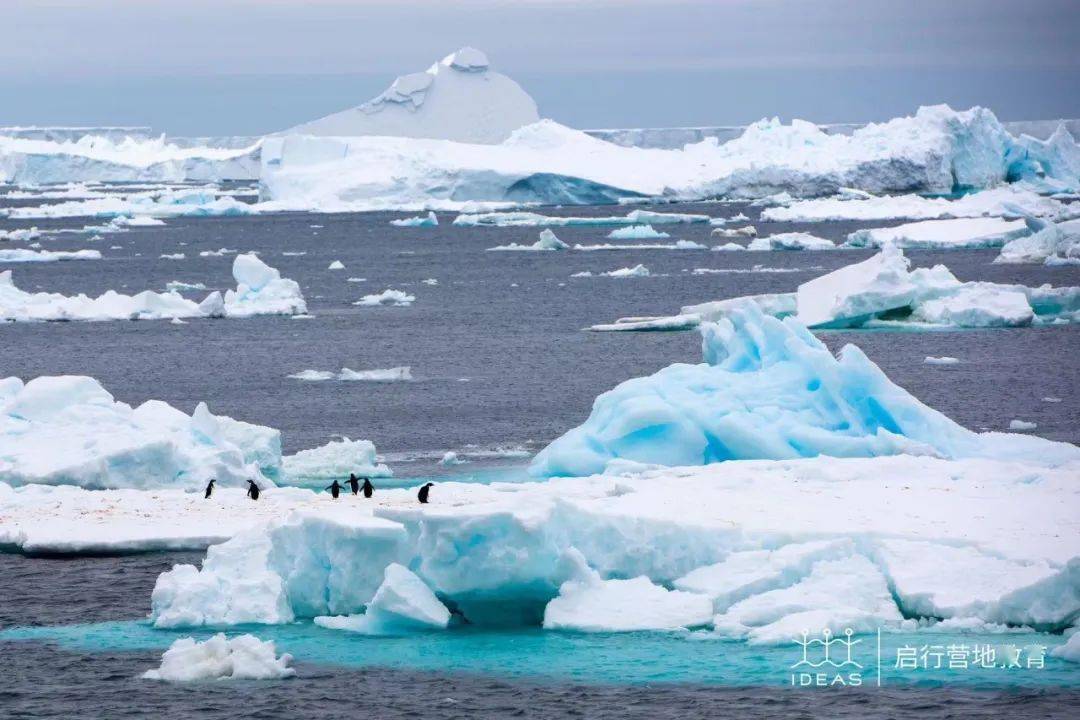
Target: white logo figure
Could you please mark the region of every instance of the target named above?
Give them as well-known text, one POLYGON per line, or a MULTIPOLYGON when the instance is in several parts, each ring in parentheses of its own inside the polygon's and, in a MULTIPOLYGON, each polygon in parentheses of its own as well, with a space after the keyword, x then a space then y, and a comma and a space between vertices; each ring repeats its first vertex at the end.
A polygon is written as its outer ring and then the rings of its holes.
POLYGON ((794 640, 802 649, 802 659, 791 666, 792 671, 803 668, 800 672, 793 672, 791 676, 791 684, 800 686, 815 685, 861 685, 862 679, 860 671, 864 666, 852 658, 852 648, 862 640, 852 638, 854 631, 850 628, 844 629, 844 638, 833 637, 831 630, 825 628, 819 637, 811 638, 809 631, 804 630, 800 638, 794 640), (827 673, 817 669, 825 667, 836 668, 827 673), (820 659, 810 659, 815 655, 820 646, 820 659))

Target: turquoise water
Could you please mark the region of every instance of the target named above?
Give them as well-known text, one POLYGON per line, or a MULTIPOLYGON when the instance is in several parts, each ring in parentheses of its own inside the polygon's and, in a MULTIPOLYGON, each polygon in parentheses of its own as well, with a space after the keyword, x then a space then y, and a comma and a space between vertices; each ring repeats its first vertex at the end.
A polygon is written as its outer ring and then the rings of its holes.
MULTIPOLYGON (((499 482, 516 483, 535 481, 538 479, 529 475, 527 465, 518 464, 507 466, 476 466, 480 463, 469 462, 446 470, 439 474, 406 475, 390 477, 373 477, 372 482, 376 488, 376 493, 380 489, 406 488, 419 486, 429 482, 437 484, 444 482, 487 484, 499 482)), ((287 486, 302 487, 320 490, 326 487, 330 481, 325 478, 290 478, 281 480, 280 484, 287 486)), ((349 493, 348 487, 343 484, 343 493, 349 493)))
MULTIPOLYGON (((400 669, 461 672, 500 677, 598 684, 694 683, 731 686, 792 684, 792 666, 802 659, 802 649, 795 643, 773 647, 753 647, 741 642, 712 639, 698 633, 583 634, 546 632, 539 629, 500 631, 462 629, 439 633, 377 638, 324 629, 306 622, 282 626, 253 626, 230 629, 229 635, 249 632, 276 642, 278 651, 291 653, 298 662, 352 668, 378 667, 400 669)), ((1000 635, 881 634, 881 686, 962 686, 979 688, 1080 687, 1080 665, 1049 657, 1049 649, 1062 643, 1064 638, 1033 633, 1000 635), (925 665, 918 659, 916 669, 895 667, 898 649, 909 647, 920 651, 925 646, 962 646, 971 649, 975 646, 995 645, 997 665, 1007 665, 1004 645, 1019 647, 1022 667, 935 669, 933 655, 925 665), (1033 645, 1047 646, 1044 668, 1025 667, 1033 645)), ((156 630, 144 621, 14 628, 0 632, 0 641, 45 641, 81 651, 129 651, 162 650, 179 637, 207 638, 212 632, 156 630)), ((865 634, 853 648, 852 656, 863 668, 848 666, 841 682, 854 685, 848 671, 859 672, 863 686, 877 684, 877 637, 865 634)), ((825 683, 838 684, 833 672, 824 677, 825 683)), ((796 683, 807 680, 796 675, 796 683)))

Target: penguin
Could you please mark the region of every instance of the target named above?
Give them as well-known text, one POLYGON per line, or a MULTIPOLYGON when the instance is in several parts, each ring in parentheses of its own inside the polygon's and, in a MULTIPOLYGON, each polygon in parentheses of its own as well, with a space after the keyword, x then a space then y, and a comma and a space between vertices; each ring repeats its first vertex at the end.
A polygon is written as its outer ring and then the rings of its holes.
POLYGON ((352 495, 357 495, 359 491, 359 480, 354 473, 350 473, 348 481, 349 486, 351 490, 352 495))
POLYGON ((204 499, 209 499, 211 496, 214 489, 215 479, 211 478, 208 483, 205 490, 204 499))
POLYGON ((421 487, 418 493, 418 499, 421 504, 427 504, 430 488, 435 484, 429 482, 421 487))
POLYGON ((260 490, 257 484, 253 481, 249 479, 247 482, 249 486, 247 490, 247 496, 254 501, 259 500, 260 490))
POLYGON ((362 487, 363 493, 365 498, 371 498, 373 494, 374 487, 369 478, 365 477, 364 482, 362 487))
POLYGON ((341 490, 341 486, 337 480, 335 479, 331 485, 325 489, 330 491, 333 498, 338 499, 341 490))

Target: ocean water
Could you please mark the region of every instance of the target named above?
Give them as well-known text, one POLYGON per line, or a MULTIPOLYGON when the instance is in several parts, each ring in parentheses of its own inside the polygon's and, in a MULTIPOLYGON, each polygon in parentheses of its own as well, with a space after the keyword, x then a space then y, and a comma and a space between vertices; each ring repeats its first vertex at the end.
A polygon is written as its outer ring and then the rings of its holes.
MULTIPOLYGON (((0 327, 0 375, 87 374, 96 377, 123 402, 162 399, 188 411, 202 399, 216 412, 281 428, 286 452, 316 446, 338 435, 372 439, 397 475, 411 479, 459 472, 480 482, 520 476, 523 458, 586 417, 594 396, 627 378, 701 356, 697 333, 590 333, 582 328, 624 316, 671 314, 684 304, 748 294, 789 291, 810 277, 867 257, 870 252, 715 253, 707 251, 488 253, 488 246, 534 242, 537 228, 455 228, 445 213, 438 228, 392 228, 393 213, 174 219, 163 228, 134 229, 92 242, 77 234, 40 238, 45 249, 99 248, 103 261, 7 265, 22 289, 76 292, 163 290, 169 280, 205 283, 210 289, 231 287, 231 257, 201 257, 200 252, 223 248, 252 251, 302 285, 314 319, 260 318, 215 321, 10 324, 0 327), (411 365, 414 382, 303 382, 286 377, 302 370, 372 369, 411 365), (390 287, 418 296, 412 307, 357 308, 351 302, 390 287), (652 278, 570 278, 579 271, 599 272, 640 263, 650 267, 652 278), (447 470, 436 464, 446 449, 475 455, 470 464, 447 470), (695 276, 695 267, 740 271, 695 276), (754 272, 754 265, 794 272, 754 272), (186 260, 161 259, 181 251, 186 260), (346 270, 326 269, 340 259, 346 270)), ((12 717, 131 717, 155 708, 155 717, 234 717, 241 706, 250 717, 350 717, 366 712, 377 717, 663 717, 1070 716, 1077 704, 1076 671, 1053 659, 1040 671, 886 677, 882 688, 797 690, 784 685, 797 647, 758 651, 733 643, 658 635, 597 636, 461 631, 444 636, 373 640, 302 625, 258 630, 298 657, 299 678, 275 683, 211 683, 185 688, 136 680, 174 636, 142 626, 155 576, 175 562, 195 562, 200 553, 61 559, 0 556, 0 715, 12 717)), ((895 381, 929 404, 972 428, 1003 429, 1013 418, 1034 421, 1043 437, 1080 442, 1080 365, 1080 332, 1072 326, 1002 330, 908 333, 871 331, 822 333, 831 349, 855 342, 895 381), (927 355, 959 357, 959 366, 925 365, 927 355)), ((996 251, 908 252, 917 266, 945 263, 961 278, 1037 284, 1078 284, 1078 269, 991 265, 996 251)), ((763 232, 802 230, 839 240, 857 226, 849 223, 758 225, 763 232)), ((675 212, 757 215, 744 204, 699 204, 661 208, 675 212)), ((571 243, 606 243, 607 227, 554 229, 571 243)), ((0 227, 80 228, 86 219, 0 221, 0 227)), ((671 237, 714 244, 707 226, 668 226, 671 237)), ((1025 644, 1043 636, 977 637, 978 642, 1025 644)), ((612 214, 604 207, 544 210, 573 215, 612 214)), ((919 635, 923 644, 977 639, 919 635)), ((38 201, 0 201, 1 207, 38 201)), ((885 643, 915 640, 893 635, 885 643)))

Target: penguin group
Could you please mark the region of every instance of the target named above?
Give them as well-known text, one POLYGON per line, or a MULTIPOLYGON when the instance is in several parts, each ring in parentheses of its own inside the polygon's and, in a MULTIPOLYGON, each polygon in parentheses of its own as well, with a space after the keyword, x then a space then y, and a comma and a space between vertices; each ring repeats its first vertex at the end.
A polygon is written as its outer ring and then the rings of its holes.
MULTIPOLYGON (((351 473, 346 483, 354 497, 362 492, 365 498, 370 499, 374 492, 374 486, 368 477, 358 478, 355 473, 351 473)), ((420 504, 428 504, 430 490, 435 484, 429 482, 419 488, 417 497, 420 504)), ((246 496, 254 501, 258 500, 261 492, 260 488, 254 481, 249 479, 246 496)), ((338 499, 344 487, 336 478, 326 489, 334 499, 338 499)), ((204 499, 210 499, 215 488, 216 479, 211 478, 205 488, 204 499)))

